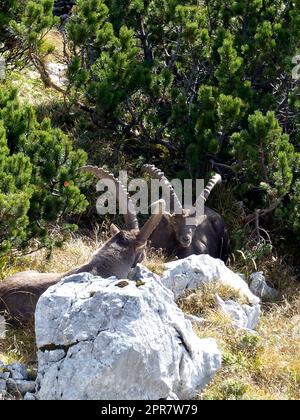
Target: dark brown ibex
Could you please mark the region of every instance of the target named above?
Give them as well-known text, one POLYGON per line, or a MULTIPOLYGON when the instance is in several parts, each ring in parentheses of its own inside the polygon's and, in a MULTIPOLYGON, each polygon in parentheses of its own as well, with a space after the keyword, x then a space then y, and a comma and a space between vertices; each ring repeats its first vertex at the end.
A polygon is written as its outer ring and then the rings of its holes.
MULTIPOLYGON (((192 212, 188 209, 184 209, 172 185, 165 176, 163 172, 158 169, 153 165, 144 165, 142 171, 149 174, 153 178, 158 179, 163 187, 170 192, 170 200, 171 214, 167 213, 164 214, 160 223, 153 233, 150 238, 151 246, 156 249, 162 249, 167 256, 176 256, 181 259, 193 255, 208 254, 215 258, 219 258, 226 262, 229 256, 229 238, 227 229, 223 218, 213 210, 205 206, 204 209, 204 216, 197 217, 196 212, 192 212), (195 223, 191 225, 187 222, 191 217, 195 218, 195 223), (174 209, 179 210, 179 214, 174 214, 174 209)), ((208 185, 202 193, 200 198, 206 203, 207 199, 215 186, 222 181, 221 175, 215 175, 210 181, 208 185)))
POLYGON ((125 230, 120 230, 114 225, 112 225, 112 231, 113 237, 98 250, 88 263, 66 273, 60 274, 56 274, 48 273, 44 274, 32 271, 17 274, 0 283, 0 314, 4 314, 9 321, 14 324, 18 323, 23 324, 33 319, 37 302, 40 296, 51 286, 57 283, 65 277, 75 274, 87 272, 104 278, 108 278, 114 276, 120 279, 124 279, 128 277, 129 270, 142 260, 144 256, 144 252, 148 239, 161 220, 162 215, 165 210, 165 202, 161 200, 155 204, 153 214, 142 228, 140 229, 135 209, 126 189, 115 177, 104 170, 96 167, 89 166, 81 169, 103 179, 109 179, 115 183, 120 208, 123 210, 126 226, 125 230))

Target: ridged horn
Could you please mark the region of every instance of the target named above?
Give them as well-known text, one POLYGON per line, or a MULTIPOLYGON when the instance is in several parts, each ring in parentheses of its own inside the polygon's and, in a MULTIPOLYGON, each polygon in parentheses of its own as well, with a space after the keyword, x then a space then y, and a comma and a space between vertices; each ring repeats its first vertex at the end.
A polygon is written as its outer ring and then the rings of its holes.
POLYGON ((167 188, 170 192, 170 196, 171 202, 170 201, 171 212, 175 212, 175 209, 179 211, 179 212, 183 212, 183 208, 181 203, 172 185, 161 170, 157 168, 153 165, 147 165, 149 164, 142 166, 142 172, 145 173, 149 174, 152 178, 157 179, 162 182, 166 189, 167 188))
POLYGON ((80 168, 80 171, 86 172, 96 176, 97 177, 102 180, 105 179, 109 179, 113 181, 116 186, 117 200, 119 200, 119 205, 123 212, 126 225, 126 228, 130 230, 135 229, 139 229, 139 225, 136 213, 135 207, 128 193, 127 189, 115 176, 104 169, 93 166, 87 166, 80 168))
POLYGON ((162 216, 165 212, 166 208, 166 204, 164 200, 160 200, 152 205, 152 214, 148 221, 145 224, 141 229, 139 234, 137 238, 141 243, 145 243, 159 224, 161 220, 162 216))
POLYGON ((222 183, 222 179, 221 175, 217 174, 215 174, 210 180, 209 182, 197 200, 196 205, 199 200, 203 200, 201 201, 205 204, 213 190, 217 185, 222 183))

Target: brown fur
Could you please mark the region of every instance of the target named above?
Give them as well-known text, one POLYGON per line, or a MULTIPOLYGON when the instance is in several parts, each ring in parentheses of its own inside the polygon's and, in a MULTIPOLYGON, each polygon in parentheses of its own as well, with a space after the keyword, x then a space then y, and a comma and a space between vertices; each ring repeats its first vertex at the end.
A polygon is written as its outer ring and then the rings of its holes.
POLYGON ((23 324, 32 321, 37 303, 40 297, 49 287, 54 285, 65 277, 75 274, 87 272, 100 277, 107 278, 115 276, 120 279, 127 278, 130 269, 143 259, 147 239, 140 238, 140 230, 132 231, 120 231, 101 248, 92 258, 88 263, 66 273, 41 273, 30 271, 17 274, 0 283, 0 313, 5 314, 8 321, 14 324, 19 323, 23 324))

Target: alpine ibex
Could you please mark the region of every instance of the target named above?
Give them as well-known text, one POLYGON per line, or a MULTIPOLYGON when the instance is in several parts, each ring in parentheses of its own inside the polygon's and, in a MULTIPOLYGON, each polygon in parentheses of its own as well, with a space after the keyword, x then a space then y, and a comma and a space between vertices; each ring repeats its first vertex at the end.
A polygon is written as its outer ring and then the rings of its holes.
MULTIPOLYGON (((170 206, 171 213, 164 214, 160 223, 153 233, 150 238, 151 246, 156 249, 162 249, 167 256, 176 256, 181 259, 193 255, 208 254, 215 258, 219 258, 226 262, 229 256, 229 238, 227 229, 223 218, 213 210, 205 206, 204 209, 204 215, 197 216, 195 210, 184 209, 172 185, 162 172, 153 165, 144 165, 142 171, 149 174, 153 178, 158 179, 161 183, 170 193, 170 206), (195 223, 191 225, 187 222, 191 217, 195 218, 195 223), (174 209, 179 209, 179 214, 174 214, 174 209)), ((205 204, 210 194, 215 186, 222 181, 221 175, 215 175, 211 180, 200 196, 205 204)))
POLYGON ((75 269, 63 274, 56 274, 48 273, 44 274, 32 271, 17 274, 0 283, 0 314, 5 314, 6 318, 14 324, 19 323, 23 324, 33 319, 37 302, 40 296, 51 286, 57 283, 65 277, 75 274, 86 272, 105 278, 114 276, 120 279, 124 279, 128 277, 129 270, 142 260, 144 256, 144 251, 150 236, 161 220, 162 215, 165 210, 165 202, 162 200, 154 204, 154 209, 153 214, 142 228, 140 229, 134 206, 127 192, 127 190, 115 177, 104 170, 96 167, 89 166, 80 169, 93 174, 101 179, 109 179, 115 183, 120 208, 124 210, 128 209, 127 214, 124 214, 126 226, 125 230, 120 230, 113 224, 111 229, 113 237, 98 250, 89 262, 75 269))

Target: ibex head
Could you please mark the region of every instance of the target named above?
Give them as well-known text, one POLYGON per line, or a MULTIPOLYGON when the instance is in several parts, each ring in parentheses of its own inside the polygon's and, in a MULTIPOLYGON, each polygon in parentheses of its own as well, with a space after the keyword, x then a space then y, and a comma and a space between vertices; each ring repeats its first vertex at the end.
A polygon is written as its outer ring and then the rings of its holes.
MULTIPOLYGON (((165 218, 167 218, 175 233, 176 239, 183 248, 188 248, 191 246, 196 228, 202 223, 204 216, 196 214, 195 210, 185 209, 183 207, 172 185, 162 172, 153 165, 143 165, 142 171, 149 174, 153 178, 158 179, 161 183, 170 193, 170 203, 171 213, 165 213, 165 218), (179 213, 175 213, 174 209, 179 210, 179 213), (194 218, 194 223, 191 223, 191 218, 194 218)), ((194 209, 200 199, 204 205, 211 192, 216 185, 222 181, 221 175, 215 175, 201 194, 197 199, 194 208, 194 209)))
POLYGON ((187 224, 187 220, 191 213, 187 210, 183 210, 182 214, 166 214, 167 219, 168 217, 169 222, 173 229, 177 240, 183 248, 187 248, 191 245, 196 227, 196 225, 187 224))
MULTIPOLYGON (((115 225, 111 226, 112 237, 101 249, 94 257, 95 261, 100 258, 105 261, 105 265, 108 273, 112 273, 117 277, 122 278, 126 278, 130 269, 143 260, 145 248, 149 238, 160 222, 166 206, 164 200, 160 200, 154 204, 153 213, 145 225, 140 229, 135 207, 129 195, 126 187, 113 175, 101 168, 91 166, 87 166, 80 169, 94 175, 100 179, 105 183, 105 180, 113 181, 116 187, 117 200, 119 198, 119 206, 124 216, 126 227, 122 230, 115 225)), ((103 263, 100 268, 103 270, 103 263)))

